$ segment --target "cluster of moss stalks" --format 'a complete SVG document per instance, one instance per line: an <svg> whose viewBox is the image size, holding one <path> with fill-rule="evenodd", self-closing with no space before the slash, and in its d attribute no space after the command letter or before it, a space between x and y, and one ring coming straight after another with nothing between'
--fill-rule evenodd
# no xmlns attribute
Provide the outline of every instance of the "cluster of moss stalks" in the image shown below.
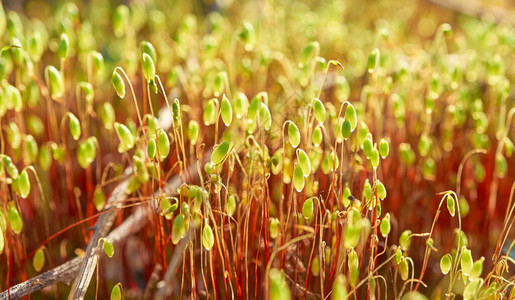
<svg viewBox="0 0 515 300"><path fill-rule="evenodd" d="M83 253L98 216L119 209L115 225L121 223L136 210L144 206L148 221L144 230L135 234L141 248L130 253L129 243L114 243L104 236L97 245L105 251L88 293L116 299L149 296L166 286L174 297L258 299L325 298L338 299L421 299L432 298L497 299L514 297L513 225L515 221L513 197L514 97L510 89L515 79L515 32L514 27L472 17L443 14L412 1L379 1L371 5L356 1L215 1L170 3L159 0L115 5L107 1L27 3L24 11L9 11L0 6L0 118L1 129L0 170L0 280L3 291ZM122 201L110 202L112 190L123 181L129 182ZM61 285L39 293L63 296L70 289ZM169 180L180 180L180 186L170 194L166 192ZM132 270L127 260L142 260L139 269ZM143 285L130 275L143 273Z"/></svg>

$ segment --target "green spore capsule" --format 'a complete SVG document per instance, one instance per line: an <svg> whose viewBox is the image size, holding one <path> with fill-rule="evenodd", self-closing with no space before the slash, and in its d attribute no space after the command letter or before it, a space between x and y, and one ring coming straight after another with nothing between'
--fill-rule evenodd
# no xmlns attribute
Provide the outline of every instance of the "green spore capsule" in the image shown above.
<svg viewBox="0 0 515 300"><path fill-rule="evenodd" d="M388 155L389 153L389 145L387 140L383 138L382 138L379 143L379 153L384 160Z"/></svg>
<svg viewBox="0 0 515 300"><path fill-rule="evenodd" d="M67 34L66 33L62 33L60 39L60 41L58 49L58 55L63 59L67 58L69 56L70 50L70 42Z"/></svg>
<svg viewBox="0 0 515 300"><path fill-rule="evenodd" d="M289 141L292 147L295 148L300 144L301 138L299 130L295 123L294 123L291 121L289 121L288 124L288 135Z"/></svg>
<svg viewBox="0 0 515 300"><path fill-rule="evenodd" d="M244 93L240 92L238 92L234 101L234 112L236 116L237 119L241 119L246 113L248 109L249 102L248 99Z"/></svg>
<svg viewBox="0 0 515 300"><path fill-rule="evenodd" d="M270 300L290 300L291 296L289 287L286 281L285 275L280 271L275 268L271 269L269 274L270 280L270 287L269 296Z"/></svg>
<svg viewBox="0 0 515 300"><path fill-rule="evenodd" d="M352 132L356 129L358 121L357 113L353 105L349 103L348 104L347 108L346 106L345 116L345 120L348 120L350 124L350 131Z"/></svg>
<svg viewBox="0 0 515 300"><path fill-rule="evenodd" d="M183 214L179 214L174 220L172 227L172 242L174 245L178 244L181 239L185 236L186 232L186 227L185 220Z"/></svg>
<svg viewBox="0 0 515 300"><path fill-rule="evenodd" d="M440 263L440 268L443 274L448 274L449 270L450 271L452 264L452 259L451 255L447 253L441 258Z"/></svg>
<svg viewBox="0 0 515 300"><path fill-rule="evenodd" d="M231 125L233 116L232 107L230 102L224 93L222 100L220 108L221 117L223 122L227 127Z"/></svg>
<svg viewBox="0 0 515 300"><path fill-rule="evenodd" d="M46 82L50 92L51 97L55 100L60 98L63 97L64 93L64 80L61 72L57 70L54 66L47 66L45 69L45 76Z"/></svg>
<svg viewBox="0 0 515 300"><path fill-rule="evenodd" d="M111 292L110 296L110 300L121 300L122 298L121 284L119 282L118 284L114 286Z"/></svg>
<svg viewBox="0 0 515 300"><path fill-rule="evenodd" d="M132 133L126 125L116 122L114 124L115 130L119 138L120 142L119 146L118 147L118 151L121 153L126 152L134 147L135 141L134 137Z"/></svg>
<svg viewBox="0 0 515 300"><path fill-rule="evenodd" d="M112 75L112 84L118 96L119 97L123 99L125 96L125 84L120 74L115 70Z"/></svg>
<svg viewBox="0 0 515 300"><path fill-rule="evenodd" d="M198 122L194 120L190 120L187 130L188 138L191 144L194 145L197 143L199 135L199 124Z"/></svg>
<svg viewBox="0 0 515 300"><path fill-rule="evenodd" d="M327 115L325 107L321 100L314 98L313 101L313 107L315 115L316 120L320 123L323 123L325 120Z"/></svg>
<svg viewBox="0 0 515 300"><path fill-rule="evenodd" d="M8 205L7 217L9 224L11 228L15 234L19 234L22 232L23 228L23 221L21 216L13 202L10 202Z"/></svg>
<svg viewBox="0 0 515 300"><path fill-rule="evenodd" d="M45 256L43 248L38 248L34 254L32 262L33 267L36 272L40 272L43 268L45 264Z"/></svg>
<svg viewBox="0 0 515 300"><path fill-rule="evenodd" d="M159 158L162 162L167 157L170 151L170 143L169 138L167 134L164 130L160 129L157 134L157 147Z"/></svg>
<svg viewBox="0 0 515 300"><path fill-rule="evenodd" d="M305 180L304 175L302 169L298 164L294 169L293 180L294 186L297 191L297 192L301 192L303 189L305 184Z"/></svg>
<svg viewBox="0 0 515 300"><path fill-rule="evenodd" d="M30 180L27 172L24 168L16 180L17 182L17 187L20 197L24 199L29 195L31 188Z"/></svg>
<svg viewBox="0 0 515 300"><path fill-rule="evenodd" d="M225 141L218 145L213 151L211 155L211 164L216 165L220 163L225 159L232 147L232 143L228 141Z"/></svg>
<svg viewBox="0 0 515 300"><path fill-rule="evenodd" d="M155 76L155 67L154 62L151 57L147 53L143 53L142 56L142 67L145 78L147 81L148 82L151 80L153 80Z"/></svg>
<svg viewBox="0 0 515 300"><path fill-rule="evenodd" d="M112 243L107 238L103 238L103 246L104 252L109 258L113 257L114 253L114 247Z"/></svg>
<svg viewBox="0 0 515 300"><path fill-rule="evenodd" d="M444 197L446 197L446 202L447 208L451 216L454 216L455 214L455 202L453 197L449 194L448 194Z"/></svg>
<svg viewBox="0 0 515 300"><path fill-rule="evenodd" d="M462 271L465 276L469 276L473 268L473 261L472 257L471 250L466 248L466 246L463 246L462 249L460 265L461 264Z"/></svg>
<svg viewBox="0 0 515 300"><path fill-rule="evenodd" d="M101 211L104 207L106 202L105 196L101 188L99 187L97 187L94 192L94 204L97 211Z"/></svg>
<svg viewBox="0 0 515 300"><path fill-rule="evenodd" d="M376 183L376 189L377 195L381 201L382 200L385 199L387 194L386 189L384 185L381 181L377 180Z"/></svg>
<svg viewBox="0 0 515 300"><path fill-rule="evenodd" d="M401 248L403 251L407 251L411 243L411 237L412 231L410 230L404 230L406 231L402 232L400 237L399 238L399 244Z"/></svg>
<svg viewBox="0 0 515 300"><path fill-rule="evenodd" d="M313 198L308 198L304 203L302 209L302 213L305 219L309 219L313 217L313 210L314 212L313 203Z"/></svg>
<svg viewBox="0 0 515 300"><path fill-rule="evenodd" d="M216 105L214 100L212 99L206 103L206 104L204 108L203 117L204 124L207 126L210 125L214 124L216 121Z"/></svg>
<svg viewBox="0 0 515 300"><path fill-rule="evenodd" d="M297 158L299 165L301 168L304 175L304 177L308 177L311 173L311 165L310 160L307 154L303 150L299 148L296 152L297 154Z"/></svg>
<svg viewBox="0 0 515 300"><path fill-rule="evenodd" d="M202 234L202 245L203 245L205 249L209 251L213 246L215 241L213 232L209 224L206 224L204 227Z"/></svg>
<svg viewBox="0 0 515 300"><path fill-rule="evenodd" d="M77 141L80 138L81 134L81 126L79 121L77 117L73 114L69 112L68 111L69 121L69 129L73 139Z"/></svg>
<svg viewBox="0 0 515 300"><path fill-rule="evenodd" d="M380 231L383 237L385 237L389 234L391 229L390 219L390 215L388 212L382 220L381 219L380 227Z"/></svg>

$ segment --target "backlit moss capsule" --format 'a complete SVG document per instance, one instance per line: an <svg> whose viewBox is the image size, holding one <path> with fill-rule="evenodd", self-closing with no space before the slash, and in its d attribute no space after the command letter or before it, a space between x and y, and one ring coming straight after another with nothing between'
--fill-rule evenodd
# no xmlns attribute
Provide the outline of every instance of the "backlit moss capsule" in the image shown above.
<svg viewBox="0 0 515 300"><path fill-rule="evenodd" d="M313 131L312 136L312 141L314 146L317 147L323 142L323 134L322 130L320 126L316 126ZM299 143L300 141L300 132L299 134Z"/></svg>
<svg viewBox="0 0 515 300"><path fill-rule="evenodd" d="M345 116L345 120L348 120L350 124L350 131L352 132L356 129L358 120L356 111L353 105L349 103L347 107L346 106Z"/></svg>
<svg viewBox="0 0 515 300"><path fill-rule="evenodd" d="M379 153L384 160L388 155L389 153L389 145L386 139L382 138L379 143Z"/></svg>
<svg viewBox="0 0 515 300"><path fill-rule="evenodd" d="M320 274L320 261L318 256L314 256L311 263L311 274L316 277Z"/></svg>
<svg viewBox="0 0 515 300"><path fill-rule="evenodd" d="M202 235L202 245L203 245L205 249L209 251L213 246L215 241L213 232L209 224L206 224L204 227Z"/></svg>
<svg viewBox="0 0 515 300"><path fill-rule="evenodd" d="M199 135L199 124L198 122L194 120L190 120L187 131L189 140L192 145L195 145L198 139Z"/></svg>
<svg viewBox="0 0 515 300"><path fill-rule="evenodd" d="M504 142L504 146L505 154L507 157L511 157L513 153L515 150L515 146L512 141L508 138L505 138Z"/></svg>
<svg viewBox="0 0 515 300"><path fill-rule="evenodd" d="M265 103L261 102L260 104L260 108L259 115L261 124L265 130L269 130L272 124L272 117L269 109Z"/></svg>
<svg viewBox="0 0 515 300"><path fill-rule="evenodd" d="M37 160L39 149L36 141L32 135L26 135L24 139L27 151L27 155L24 160L27 164L31 164Z"/></svg>
<svg viewBox="0 0 515 300"><path fill-rule="evenodd" d="M451 255L447 253L441 258L440 263L440 268L443 274L448 274L449 270L450 271L452 264L452 259Z"/></svg>
<svg viewBox="0 0 515 300"><path fill-rule="evenodd" d="M418 149L421 156L427 156L429 153L431 146L431 141L429 137L427 135L423 134L420 138L418 145Z"/></svg>
<svg viewBox="0 0 515 300"><path fill-rule="evenodd" d="M77 141L80 138L81 134L81 127L80 123L78 119L74 114L70 113L68 113L69 119L69 126L70 134L72 135L73 139Z"/></svg>
<svg viewBox="0 0 515 300"><path fill-rule="evenodd" d="M18 170L14 164L9 156L4 155L3 158L3 163L5 168L11 179L15 179L18 178L19 174Z"/></svg>
<svg viewBox="0 0 515 300"><path fill-rule="evenodd" d="M303 189L305 184L305 180L303 172L300 166L298 165L296 165L294 169L293 180L294 186L297 191L297 192L301 192Z"/></svg>
<svg viewBox="0 0 515 300"><path fill-rule="evenodd" d="M352 207L348 214L348 221L345 227L344 232L344 247L348 249L356 247L359 241L361 233L361 216L357 209Z"/></svg>
<svg viewBox="0 0 515 300"><path fill-rule="evenodd" d="M363 152L367 158L371 158L370 157L372 153L373 145L371 137L370 136L364 139L362 146Z"/></svg>
<svg viewBox="0 0 515 300"><path fill-rule="evenodd" d="M115 113L112 105L108 102L104 102L104 103L101 108L101 114L100 112L101 119L105 129L109 131L113 129L113 125L115 121Z"/></svg>
<svg viewBox="0 0 515 300"><path fill-rule="evenodd" d="M407 280L409 276L409 267L408 262L406 258L403 258L399 264L398 267L399 272L402 279L403 280Z"/></svg>
<svg viewBox="0 0 515 300"><path fill-rule="evenodd" d="M243 93L242 92L238 92L235 99L234 100L234 112L235 114L237 119L241 119L246 113L248 109L249 102L247 96Z"/></svg>
<svg viewBox="0 0 515 300"><path fill-rule="evenodd" d="M270 300L290 300L291 298L290 290L285 278L284 274L280 271L275 268L271 269L269 274L270 280L270 287L269 296Z"/></svg>
<svg viewBox="0 0 515 300"><path fill-rule="evenodd" d="M296 124L291 121L289 122L288 123L288 135L289 141L292 147L295 148L300 144L300 140L301 138L299 130L296 125Z"/></svg>
<svg viewBox="0 0 515 300"><path fill-rule="evenodd" d="M120 98L124 98L125 96L125 84L120 74L115 70L112 75L112 84L116 92L116 93Z"/></svg>
<svg viewBox="0 0 515 300"><path fill-rule="evenodd" d="M20 197L24 199L29 195L31 189L30 180L27 172L24 168L17 179L17 186L19 193Z"/></svg>
<svg viewBox="0 0 515 300"><path fill-rule="evenodd" d="M140 44L140 48L142 53L146 53L147 54L151 57L153 61L156 61L157 59L157 53L153 44L147 41L142 41Z"/></svg>
<svg viewBox="0 0 515 300"><path fill-rule="evenodd" d="M49 145L50 144L45 144L40 148L38 162L39 160L39 166L45 171L47 171L50 167L52 163L52 156L51 149Z"/></svg>
<svg viewBox="0 0 515 300"><path fill-rule="evenodd" d="M156 143L155 138L150 138L147 145L147 154L148 156L151 160L155 158L157 149L157 147Z"/></svg>
<svg viewBox="0 0 515 300"><path fill-rule="evenodd" d="M211 155L211 162L214 166L220 163L225 159L232 147L232 143L228 141L227 141L220 143L213 151Z"/></svg>
<svg viewBox="0 0 515 300"><path fill-rule="evenodd" d="M7 108L12 109L13 109L18 112L19 112L23 109L23 104L20 92L17 87L8 84L5 87L4 93L7 100Z"/></svg>
<svg viewBox="0 0 515 300"><path fill-rule="evenodd" d="M103 238L103 246L104 252L109 258L113 257L114 253L114 247L112 243L107 238Z"/></svg>
<svg viewBox="0 0 515 300"><path fill-rule="evenodd" d="M78 146L77 155L77 159L80 166L84 169L85 169L90 166L93 161L95 160L96 156L96 142L95 144L96 139L95 137L91 137L87 139L80 142L79 142Z"/></svg>
<svg viewBox="0 0 515 300"><path fill-rule="evenodd" d="M110 300L121 300L122 298L121 284L119 282L118 284L114 286L111 292L110 296Z"/></svg>
<svg viewBox="0 0 515 300"><path fill-rule="evenodd" d="M70 48L70 42L67 34L66 33L62 33L60 39L60 41L57 53L63 59L68 57L69 56Z"/></svg>
<svg viewBox="0 0 515 300"><path fill-rule="evenodd" d="M449 194L448 194L444 197L446 197L446 202L447 208L451 216L454 216L455 214L455 202L453 197Z"/></svg>
<svg viewBox="0 0 515 300"><path fill-rule="evenodd" d="M32 262L33 267L36 272L40 272L43 268L45 263L45 257L44 253L43 248L38 248L34 254Z"/></svg>
<svg viewBox="0 0 515 300"><path fill-rule="evenodd" d="M345 119L342 123L341 128L341 137L346 140L350 137L352 131L351 124L349 121L350 120Z"/></svg>
<svg viewBox="0 0 515 300"><path fill-rule="evenodd" d="M309 219L313 217L313 209L314 211L313 204L313 198L308 198L304 203L302 209L302 213L305 219Z"/></svg>
<svg viewBox="0 0 515 300"><path fill-rule="evenodd" d="M227 201L225 210L228 215L230 216L234 215L234 214L236 210L236 196L234 195L230 195Z"/></svg>
<svg viewBox="0 0 515 300"><path fill-rule="evenodd" d="M422 174L423 174L425 178L432 179L436 174L436 164L432 158L430 157L429 157L425 159L424 162L422 169Z"/></svg>
<svg viewBox="0 0 515 300"><path fill-rule="evenodd" d="M170 143L168 135L163 131L165 130L159 129L157 135L157 147L159 158L162 161L167 157L170 151Z"/></svg>
<svg viewBox="0 0 515 300"><path fill-rule="evenodd" d="M95 207L98 210L96 211L100 211L104 208L106 200L103 191L100 187L97 187L94 192L94 197L93 199Z"/></svg>
<svg viewBox="0 0 515 300"><path fill-rule="evenodd" d="M11 148L14 149L19 149L21 145L22 140L22 136L19 128L15 122L12 122L7 125L6 131L6 135L7 141Z"/></svg>
<svg viewBox="0 0 515 300"><path fill-rule="evenodd" d="M411 237L412 231L410 230L404 230L406 231L402 232L400 237L399 238L399 243L400 247L403 251L407 251L411 243Z"/></svg>
<svg viewBox="0 0 515 300"><path fill-rule="evenodd" d="M246 21L244 21L241 27L238 35L241 40L243 41L245 50L250 52L253 48L256 41L256 35L253 26L250 22Z"/></svg>
<svg viewBox="0 0 515 300"><path fill-rule="evenodd" d="M308 177L311 173L311 165L310 160L307 154L300 148L296 150L297 158L299 165L301 168L304 175L304 177Z"/></svg>
<svg viewBox="0 0 515 300"><path fill-rule="evenodd" d="M508 167L506 159L502 154L498 153L497 155L496 153L496 160L495 158L497 173L499 178L504 178L507 172Z"/></svg>
<svg viewBox="0 0 515 300"><path fill-rule="evenodd" d="M357 282L359 275L359 259L357 254L355 250L351 249L349 252L348 256L348 260L349 278L349 282L352 287L354 287L357 283Z"/></svg>
<svg viewBox="0 0 515 300"><path fill-rule="evenodd" d="M315 117L319 123L323 123L325 120L327 115L325 107L321 100L314 98L313 101L313 106Z"/></svg>
<svg viewBox="0 0 515 300"><path fill-rule="evenodd" d="M469 278L472 280L478 278L480 278L483 270L483 263L485 258L483 257L481 257L481 258L475 261L473 265L472 269L469 275Z"/></svg>
<svg viewBox="0 0 515 300"><path fill-rule="evenodd" d="M380 227L380 231L383 237L385 237L389 234L391 229L390 219L390 215L388 212L382 220L381 219Z"/></svg>
<svg viewBox="0 0 515 300"><path fill-rule="evenodd" d="M380 52L378 48L376 48L372 50L368 58L368 71L369 73L373 73L375 69L379 66L380 56Z"/></svg>
<svg viewBox="0 0 515 300"><path fill-rule="evenodd" d="M23 228L23 221L21 216L13 202L10 202L8 205L7 219L11 228L15 234L19 234L22 232Z"/></svg>
<svg viewBox="0 0 515 300"><path fill-rule="evenodd" d="M174 245L178 244L181 239L185 236L186 232L186 227L185 220L183 214L179 214L179 215L175 217L172 227L172 242Z"/></svg>
<svg viewBox="0 0 515 300"><path fill-rule="evenodd" d="M204 108L203 117L204 124L207 126L215 123L216 121L216 105L214 100L212 99L206 103L206 104Z"/></svg>
<svg viewBox="0 0 515 300"><path fill-rule="evenodd" d="M224 93L222 100L220 108L221 117L224 124L228 127L232 122L232 107L230 102Z"/></svg>
<svg viewBox="0 0 515 300"><path fill-rule="evenodd" d="M155 76L155 66L153 61L151 57L147 53L143 53L142 58L142 67L145 78L147 81L148 82L151 80L153 80Z"/></svg>
<svg viewBox="0 0 515 300"><path fill-rule="evenodd" d="M103 73L105 65L103 55L97 51L93 50L89 52L89 58L91 61L95 69L97 75L98 73L99 75Z"/></svg>
<svg viewBox="0 0 515 300"><path fill-rule="evenodd" d="M483 279L479 278L477 278L468 283L463 292L463 299L466 300L479 299L479 294L480 290L479 290L483 281Z"/></svg>
<svg viewBox="0 0 515 300"><path fill-rule="evenodd" d="M333 284L332 295L332 299L337 300L347 300L348 298L348 292L346 286L346 282L345 277L343 274L339 274L335 279L334 283Z"/></svg>
<svg viewBox="0 0 515 300"><path fill-rule="evenodd" d="M380 161L379 156L379 151L375 148L373 148L371 152L370 159L371 165L375 168L377 168L379 164Z"/></svg>
<svg viewBox="0 0 515 300"><path fill-rule="evenodd" d="M130 18L130 12L129 8L125 5L119 5L115 10L113 17L113 23L112 21L114 33L116 37L122 37L125 33L125 31L129 24Z"/></svg>
<svg viewBox="0 0 515 300"><path fill-rule="evenodd" d="M135 141L134 137L132 133L129 129L128 127L123 124L116 122L115 121L114 126L114 127L120 141L120 143L118 147L118 151L121 153L126 152L134 147Z"/></svg>
<svg viewBox="0 0 515 300"><path fill-rule="evenodd" d="M462 249L460 265L461 264L462 271L465 276L469 276L470 272L471 273L473 266L473 261L472 257L471 250L466 248L466 246L463 246Z"/></svg>
<svg viewBox="0 0 515 300"><path fill-rule="evenodd" d="M270 228L269 226L270 233L270 237L274 239L278 237L279 235L279 227L280 223L278 219L276 218L270 218Z"/></svg>
<svg viewBox="0 0 515 300"><path fill-rule="evenodd" d="M381 200L385 199L387 194L386 189L384 185L381 181L377 180L376 183L376 187L377 195Z"/></svg>
<svg viewBox="0 0 515 300"><path fill-rule="evenodd" d="M54 99L58 99L62 97L64 94L64 82L63 77L61 72L57 70L54 66L47 66L45 69L45 77L48 89L49 89L51 97Z"/></svg>

